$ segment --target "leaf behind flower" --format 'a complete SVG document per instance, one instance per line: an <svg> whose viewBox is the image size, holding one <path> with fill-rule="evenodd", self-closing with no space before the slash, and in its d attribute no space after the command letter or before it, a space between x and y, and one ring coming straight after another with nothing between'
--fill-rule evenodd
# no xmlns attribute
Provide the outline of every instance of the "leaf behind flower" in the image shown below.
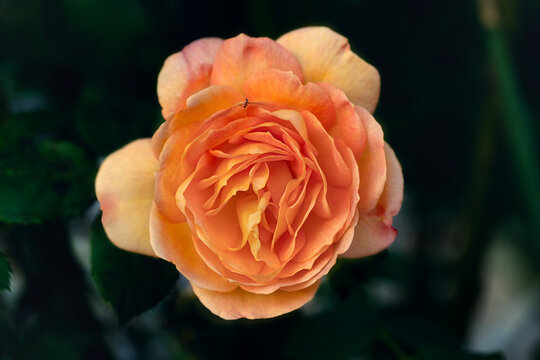
<svg viewBox="0 0 540 360"><path fill-rule="evenodd" d="M103 298L111 304L118 316L121 323L125 323L134 317L152 308L168 295L173 288L178 278L178 272L173 265L160 259L153 258L124 251L114 246L109 240L102 226L99 216L93 224L91 238L91 265L92 275Z"/></svg>

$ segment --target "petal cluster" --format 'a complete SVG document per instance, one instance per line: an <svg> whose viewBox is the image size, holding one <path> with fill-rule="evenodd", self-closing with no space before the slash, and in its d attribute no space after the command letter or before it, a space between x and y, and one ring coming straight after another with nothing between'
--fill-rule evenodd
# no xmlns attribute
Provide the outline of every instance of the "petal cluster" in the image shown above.
<svg viewBox="0 0 540 360"><path fill-rule="evenodd" d="M400 166L391 148L384 142L382 129L371 114L378 100L380 83L378 71L351 51L346 39L327 28L304 28L286 34L276 41L242 35L226 40L210 38L196 41L166 60L158 78L158 95L165 121L151 139L138 140L110 155L103 164L96 180L96 194L103 210L103 225L111 239L118 247L171 261L190 282L195 293L206 307L224 319L273 317L296 309L310 300L317 290L320 280L334 265L338 256L359 257L371 255L388 247L397 236L391 220L400 210L403 191L403 179Z"/></svg>

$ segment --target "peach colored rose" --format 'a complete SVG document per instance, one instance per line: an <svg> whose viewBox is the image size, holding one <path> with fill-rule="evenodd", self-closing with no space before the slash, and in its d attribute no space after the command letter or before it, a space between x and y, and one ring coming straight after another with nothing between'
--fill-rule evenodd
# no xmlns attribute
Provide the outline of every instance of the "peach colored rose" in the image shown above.
<svg viewBox="0 0 540 360"><path fill-rule="evenodd" d="M392 217L398 213L402 202L403 180L401 169L392 149L384 142L382 129L371 114L378 101L380 82L377 70L352 52L346 38L325 27L308 27L287 33L276 41L265 38L252 38L242 34L227 40L208 38L195 41L166 60L158 78L158 95L165 121L151 139L136 140L112 154L104 161L96 179L96 193L103 211L103 225L112 242L122 249L167 259L190 281L194 292L208 309L224 319L273 317L297 309L313 298L322 277L335 265L337 257L362 257L374 254L388 247L395 239L396 231L392 226Z"/></svg>

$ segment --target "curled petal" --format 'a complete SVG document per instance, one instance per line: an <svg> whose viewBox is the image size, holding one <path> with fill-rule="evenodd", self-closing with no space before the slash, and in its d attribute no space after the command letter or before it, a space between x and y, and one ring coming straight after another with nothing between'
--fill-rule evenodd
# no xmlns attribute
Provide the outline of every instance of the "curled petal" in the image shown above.
<svg viewBox="0 0 540 360"><path fill-rule="evenodd" d="M320 154L317 159L321 167L323 174L327 178L329 183L341 187L349 187L352 176L350 167L348 167L343 157L336 147L334 139L324 130L319 121L311 114L307 112L302 112L307 125L310 141Z"/></svg>
<svg viewBox="0 0 540 360"><path fill-rule="evenodd" d="M154 173L158 168L158 163L152 153L149 139L141 139L132 142L107 157L101 166L96 178L95 187L97 197L103 211L102 222L109 239L117 246L125 250L147 255L156 256L150 244L149 233L149 218L154 192Z"/></svg>
<svg viewBox="0 0 540 360"><path fill-rule="evenodd" d="M176 190L179 184L179 178L181 169L178 165L185 148L195 136L198 128L198 124L187 123L180 127L168 138L162 150L159 158L160 168L155 175L155 193L154 200L157 207L161 214L170 221L174 223L184 222L186 219L176 204L175 197Z"/></svg>
<svg viewBox="0 0 540 360"><path fill-rule="evenodd" d="M162 149L169 136L181 127L188 125L196 129L200 123L212 115L221 110L229 108L236 104L240 104L244 98L242 93L236 89L230 86L220 85L214 85L206 88L189 97L186 101L186 109L178 113L160 126L152 138L152 148L155 156L159 158Z"/></svg>
<svg viewBox="0 0 540 360"><path fill-rule="evenodd" d="M175 264L178 270L191 282L205 289L219 291L231 291L237 287L224 279L207 266L198 254L194 246L191 232L186 222L178 224L168 222L159 212L156 206L152 207L150 222L150 236L152 246L158 256Z"/></svg>
<svg viewBox="0 0 540 360"><path fill-rule="evenodd" d="M263 69L278 69L288 71L292 71L302 82L303 78L302 70L299 63L293 55L280 45L271 39L265 38L254 38L241 34L225 41L217 54L212 72L211 79L211 84L223 84L233 86L240 90L244 81L252 75Z"/></svg>
<svg viewBox="0 0 540 360"><path fill-rule="evenodd" d="M385 144L385 150L388 176L384 188L383 192L375 209L372 214L361 218L355 230L355 234L353 242L348 250L342 257L355 258L369 256L377 253L385 249L392 244L398 232L392 226L392 219L400 210L403 198L403 194L404 182L401 167L393 151L388 144Z"/></svg>
<svg viewBox="0 0 540 360"><path fill-rule="evenodd" d="M185 47L183 50L172 55L167 58L158 76L158 81L157 90L159 101L162 107L162 114L167 119L173 114L185 108L185 103L188 97L200 90L210 85L210 76L214 59L218 50L224 41L217 38L205 38L193 42Z"/></svg>
<svg viewBox="0 0 540 360"><path fill-rule="evenodd" d="M270 318L281 315L299 308L312 299L321 282L316 282L315 284L300 290L291 292L279 290L267 295L251 293L238 288L230 292L221 292L206 290L192 284L194 292L202 303L211 311L222 318L228 320L238 319L244 317L250 319Z"/></svg>
<svg viewBox="0 0 540 360"><path fill-rule="evenodd" d="M369 112L373 113L379 98L380 88L380 76L376 69L350 50L350 46L346 38L326 27L307 27L292 31L280 37L277 41L296 56L302 67L304 74L305 82L328 82L343 90L354 104L366 108Z"/></svg>
<svg viewBox="0 0 540 360"><path fill-rule="evenodd" d="M336 117L334 125L327 132L335 139L342 139L348 147L352 150L356 158L359 158L365 148L367 139L366 131L361 119L354 106L347 98L343 91L330 83L321 82L316 84L325 90L333 102L336 113Z"/></svg>
<svg viewBox="0 0 540 360"><path fill-rule="evenodd" d="M400 166L391 148L385 144L381 127L371 115L378 101L380 82L378 71L352 52L346 38L325 27L312 27L292 31L275 42L267 38L252 38L242 34L229 40L205 39L191 44L167 60L158 80L158 94L166 120L156 132L150 145L154 156L154 190L146 201L147 246L158 256L174 263L190 282L195 294L208 309L225 319L274 317L297 309L313 298L322 277L330 271L339 256L350 257L368 256L387 248L397 236L391 221L402 205L403 179ZM104 208L112 208L105 197Z"/></svg>

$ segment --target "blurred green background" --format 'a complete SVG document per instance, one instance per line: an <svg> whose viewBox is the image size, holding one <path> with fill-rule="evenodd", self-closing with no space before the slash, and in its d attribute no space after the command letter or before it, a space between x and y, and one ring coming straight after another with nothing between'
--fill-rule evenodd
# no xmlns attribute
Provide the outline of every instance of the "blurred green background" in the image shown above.
<svg viewBox="0 0 540 360"><path fill-rule="evenodd" d="M346 0L295 2L280 0L239 1L53 0L0 0L0 359L501 359L540 359L540 185L538 144L540 111L540 0L461 1L360 1ZM122 252L108 243L98 222L90 225L98 214L92 185L100 159L133 139L150 136L162 120L155 90L157 75L165 58L195 39L207 36L230 37L242 32L252 36L276 37L288 31L307 25L326 25L349 38L353 49L380 70L383 91L375 115L402 164L406 183L403 209L394 224L400 235L389 250L368 259L338 262L311 303L300 310L275 319L256 321L224 321L210 314L190 293L187 284L168 263Z"/></svg>

